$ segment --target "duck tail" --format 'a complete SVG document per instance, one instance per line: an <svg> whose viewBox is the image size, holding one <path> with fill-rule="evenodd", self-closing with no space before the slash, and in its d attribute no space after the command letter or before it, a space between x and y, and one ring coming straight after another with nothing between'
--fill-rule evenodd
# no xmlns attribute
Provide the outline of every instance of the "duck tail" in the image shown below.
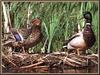
<svg viewBox="0 0 100 75"><path fill-rule="evenodd" d="M68 40L67 39L65 43L64 41L61 51L65 51L65 49L67 49Z"/></svg>

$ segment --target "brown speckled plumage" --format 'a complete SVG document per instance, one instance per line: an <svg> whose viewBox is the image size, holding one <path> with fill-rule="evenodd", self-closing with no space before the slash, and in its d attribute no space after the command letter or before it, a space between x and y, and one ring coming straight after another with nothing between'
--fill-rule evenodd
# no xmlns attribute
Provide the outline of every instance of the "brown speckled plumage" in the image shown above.
<svg viewBox="0 0 100 75"><path fill-rule="evenodd" d="M24 45L25 49L27 49L33 47L35 45L36 45L42 40L43 36L41 32L41 31L40 27L35 27L32 32L30 36L25 40L24 41L22 45L23 47Z"/></svg>
<svg viewBox="0 0 100 75"><path fill-rule="evenodd" d="M21 28L22 29L16 30L16 29L14 29L12 27L11 32L13 34L13 36L15 36L15 39L20 39L20 40L16 40L16 41L14 40L14 41L12 41L12 45L10 45L12 47L16 49L22 49L22 46L26 52L28 49L38 44L39 42L41 42L42 38L43 38L43 36L41 32L41 20L40 19L34 19L31 21L31 27L27 29L26 28ZM20 39L20 37L17 35L20 34L22 36L23 39ZM6 44L5 46L10 46ZM16 36L15 35L16 35ZM9 40L9 39L8 40ZM8 43L9 44L9 43Z"/></svg>
<svg viewBox="0 0 100 75"><path fill-rule="evenodd" d="M41 32L41 21L38 19L33 19L31 22L33 26L31 28L31 33L28 37L28 38L24 40L24 41L19 44L20 47L24 47L25 51L26 51L30 48L36 45L40 42L41 42L41 41L43 37L42 33Z"/></svg>

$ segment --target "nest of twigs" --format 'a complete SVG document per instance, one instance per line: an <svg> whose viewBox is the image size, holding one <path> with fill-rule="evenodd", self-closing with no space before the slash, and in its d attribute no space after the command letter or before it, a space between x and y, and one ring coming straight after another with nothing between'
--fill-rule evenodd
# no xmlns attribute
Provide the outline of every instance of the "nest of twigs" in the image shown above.
<svg viewBox="0 0 100 75"><path fill-rule="evenodd" d="M2 70L5 74L5 72L16 73L25 73L29 72L30 73L34 73L39 71L40 72L44 72L50 70L52 68L62 68L64 67L69 68L73 68L86 67L91 66L98 65L98 56L97 54L87 55L88 56L82 55L78 56L77 54L72 54L74 53L68 54L65 53L67 52L54 52L56 53L44 54L26 54L18 53L14 53L11 55L6 55L2 53Z"/></svg>

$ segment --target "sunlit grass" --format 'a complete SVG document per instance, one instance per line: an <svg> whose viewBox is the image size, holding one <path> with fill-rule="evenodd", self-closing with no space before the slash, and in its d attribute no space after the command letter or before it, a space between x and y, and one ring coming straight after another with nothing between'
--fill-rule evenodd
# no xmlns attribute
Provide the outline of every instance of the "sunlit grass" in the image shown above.
<svg viewBox="0 0 100 75"><path fill-rule="evenodd" d="M48 47L46 50L48 50L47 52L49 53L51 50L56 51L61 49L62 45L64 40L68 39L75 31L75 27L76 29L78 24L79 24L82 30L83 25L83 21L82 20L78 20L82 17L82 12L85 11L90 11L92 13L93 17L93 26L92 26L96 36L96 40L97 40L96 42L92 49L95 50L97 48L98 48L97 44L98 39L97 39L98 37L98 23L99 25L98 16L99 16L98 11L98 3L96 2L11 2L10 10L14 13L14 21L13 19L14 26L15 28L19 28L27 21L27 17L28 7L30 5L32 12L32 14L31 14L29 19L32 20L30 19L38 17L41 18L42 22L42 32L44 35L45 40L48 39L48 45L47 43ZM42 50L40 49L44 46L40 44L39 43L38 48L36 46L35 50L38 49ZM5 3L6 5L7 7L7 2Z"/></svg>

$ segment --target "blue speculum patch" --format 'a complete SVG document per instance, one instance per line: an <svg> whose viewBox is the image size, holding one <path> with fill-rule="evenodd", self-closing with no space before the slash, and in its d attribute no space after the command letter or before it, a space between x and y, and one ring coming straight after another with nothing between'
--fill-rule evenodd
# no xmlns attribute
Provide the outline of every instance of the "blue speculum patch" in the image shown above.
<svg viewBox="0 0 100 75"><path fill-rule="evenodd" d="M16 40L17 41L21 41L21 38L19 34L15 34L14 36Z"/></svg>

